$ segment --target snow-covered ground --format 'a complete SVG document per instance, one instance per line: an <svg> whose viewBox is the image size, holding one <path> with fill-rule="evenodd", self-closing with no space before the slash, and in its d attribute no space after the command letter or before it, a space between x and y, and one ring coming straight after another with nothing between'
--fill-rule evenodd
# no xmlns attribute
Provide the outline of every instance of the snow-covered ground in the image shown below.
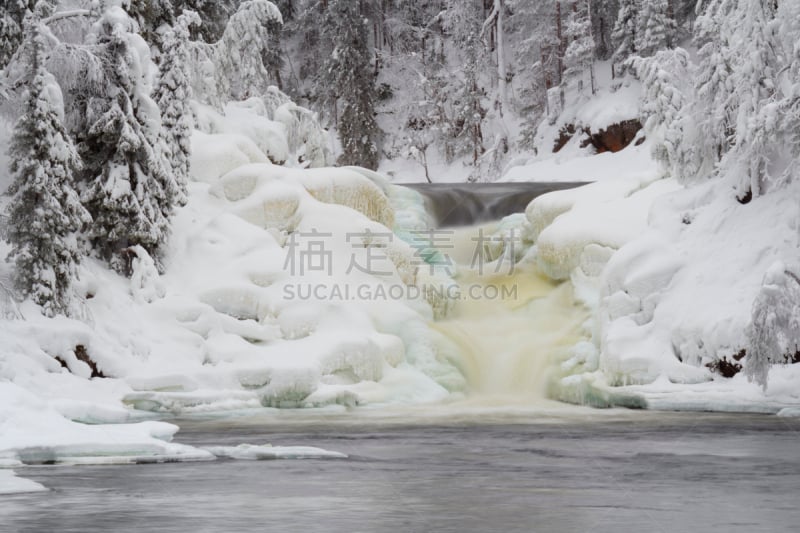
<svg viewBox="0 0 800 533"><path fill-rule="evenodd" d="M664 176L650 156L651 140L616 153L594 154L577 146L574 139L559 153L538 156L508 170L503 179L510 181L547 180L596 181L583 188L551 193L535 200L527 209L528 230L536 245L535 258L542 271L554 279L571 279L580 300L592 310L593 318L586 328L592 339L592 349L576 349L576 357L564 364L568 375L553 387L555 397L582 403L633 405L661 409L719 410L792 413L800 401L800 365L773 366L766 389L749 381L742 372L729 379L711 370L722 361L736 365L748 345L747 334L755 301L767 272L777 264L796 262L800 222L797 199L800 187L765 194L747 205L737 202L724 183L711 182L687 188ZM557 136L560 125L542 128L547 142ZM616 109L611 115L626 117ZM593 127L603 127L602 118Z"/></svg>
<svg viewBox="0 0 800 533"><path fill-rule="evenodd" d="M392 232L424 230L428 224L421 197L388 184L376 174L359 169L302 168L295 162L300 149L307 160L317 147L291 142L292 126L253 101L229 107L226 117L207 109L199 109L202 129L195 134L189 204L174 219L166 275L159 276L150 261L137 261L130 281L113 273L98 260L83 265L79 289L85 296L78 317L47 319L30 302L19 306L4 292L0 295L6 320L0 321L0 464L7 467L28 463L79 463L214 459L214 455L265 457L320 456L313 450L202 450L170 442L178 427L149 419L168 414L235 411L252 408L436 402L464 388L463 378L441 350L436 334L428 326L441 302L421 291L396 297L389 290L419 285L426 279L416 273L417 251ZM0 280L10 279L10 264L0 265ZM285 167L269 162L290 160Z"/></svg>
<svg viewBox="0 0 800 533"><path fill-rule="evenodd" d="M227 107L225 115L199 107L200 130L195 133L189 203L175 218L166 275L159 276L147 261L137 262L132 280L122 278L94 260L83 265L80 288L87 295L78 318L44 319L30 303L18 306L0 290L0 303L7 320L0 321L0 465L8 468L28 463L88 463L288 457L334 457L336 452L243 445L236 448L200 449L171 442L178 427L153 419L162 416L271 408L438 403L463 396L467 386L451 347L429 323L446 313L449 303L423 289L433 281L409 233L431 227L420 196L362 169L320 167L330 157L323 138L299 134L288 105L282 114L254 99ZM516 160L503 177L508 181L597 181L585 188L548 194L532 202L525 215L508 223L523 228L532 247L522 254L553 280L571 280L578 303L592 311L583 336L550 389L555 398L596 405L625 405L663 409L712 409L797 414L800 366L774 367L765 390L740 375L728 380L705 366L738 354L744 345L753 301L771 264L795 258L798 236L795 200L788 194L764 195L746 209L710 184L688 190L663 177L650 156L649 141L614 154L594 155L574 140L558 153ZM565 119L601 128L606 120L631 118L632 95L624 87L616 104L600 107L592 100ZM41 489L0 469L0 492ZM422 288L415 296L403 289L401 297L378 297L395 288ZM0 280L8 280L10 265L0 265ZM554 137L563 123L542 133ZM315 167L302 169L298 154Z"/></svg>

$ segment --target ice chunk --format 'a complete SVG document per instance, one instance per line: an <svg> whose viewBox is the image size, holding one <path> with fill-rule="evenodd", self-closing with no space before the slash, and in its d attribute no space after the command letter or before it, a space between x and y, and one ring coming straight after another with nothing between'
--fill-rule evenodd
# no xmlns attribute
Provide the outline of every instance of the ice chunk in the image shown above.
<svg viewBox="0 0 800 533"><path fill-rule="evenodd" d="M23 478L17 477L14 471L0 469L0 495L20 493L47 491L48 489L39 483Z"/></svg>
<svg viewBox="0 0 800 533"><path fill-rule="evenodd" d="M345 459L349 457L345 454L314 447L304 446L285 446L259 445L242 444L237 446L215 446L207 447L203 449L218 457L245 460L266 460L289 459Z"/></svg>

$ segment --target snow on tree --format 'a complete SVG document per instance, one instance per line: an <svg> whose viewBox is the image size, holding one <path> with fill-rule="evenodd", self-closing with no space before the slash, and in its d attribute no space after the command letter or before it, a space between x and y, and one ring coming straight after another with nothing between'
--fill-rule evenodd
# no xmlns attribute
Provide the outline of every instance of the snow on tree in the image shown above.
<svg viewBox="0 0 800 533"><path fill-rule="evenodd" d="M273 120L285 125L289 148L298 158L298 162L303 166L309 168L318 168L333 165L332 155L328 143L328 134L319 121L317 114L306 108L299 106L293 102L291 98L275 86L270 86L262 99L269 117Z"/></svg>
<svg viewBox="0 0 800 533"><path fill-rule="evenodd" d="M597 58L601 60L607 60L612 58L615 51L615 47L612 35L620 8L620 0L593 0L591 4L591 16L595 41Z"/></svg>
<svg viewBox="0 0 800 533"><path fill-rule="evenodd" d="M5 5L0 12L0 69L3 69L8 64L22 41L23 35L22 26L24 17L27 10L34 10L35 0L4 0Z"/></svg>
<svg viewBox="0 0 800 533"><path fill-rule="evenodd" d="M644 57L648 57L663 49L672 47L676 30L676 24L670 13L669 0L646 0L641 3L637 23L638 29L635 35L636 41L635 45L638 54Z"/></svg>
<svg viewBox="0 0 800 533"><path fill-rule="evenodd" d="M462 53L462 61L461 76L457 79L453 99L453 110L451 135L454 140L454 154L470 153L473 166L477 166L479 158L485 151L483 144L483 126L486 110L483 105L484 91L479 82L480 70L484 60L484 51L480 36L482 22L482 6L473 0L448 0L444 14L444 27Z"/></svg>
<svg viewBox="0 0 800 533"><path fill-rule="evenodd" d="M769 370L772 365L800 362L800 268L790 268L778 261L767 271L760 291L753 305L752 324L748 331L749 347L744 370L749 379L766 388Z"/></svg>
<svg viewBox="0 0 800 533"><path fill-rule="evenodd" d="M324 31L333 44L333 48L324 65L317 83L321 91L327 92L327 97L333 109L340 109L337 120L338 130L343 152L338 162L343 165L355 165L377 170L380 157L378 143L381 132L375 119L374 105L376 96L374 75L366 19L362 16L359 3L348 0L330 0L324 19Z"/></svg>
<svg viewBox="0 0 800 533"><path fill-rule="evenodd" d="M119 272L128 274L131 268L124 250L139 244L159 263L168 234L168 218L173 209L168 192L172 178L157 148L161 125L158 106L150 99L152 66L147 45L138 35L131 33L132 22L122 9L114 7L108 10L98 24L97 44L106 56L107 82L104 98L96 98L88 110L88 131L82 140L81 147L86 167L83 173L87 183L82 198L94 220L89 235L95 250Z"/></svg>
<svg viewBox="0 0 800 533"><path fill-rule="evenodd" d="M230 18L241 2L241 0L172 0L173 11L173 15L178 16L186 10L197 12L203 22L201 26L192 28L192 34L193 38L199 38L208 43L214 43L220 40Z"/></svg>
<svg viewBox="0 0 800 533"><path fill-rule="evenodd" d="M242 99L263 94L274 79L274 74L280 65L280 51L276 42L283 20L281 14L274 4L266 0L247 0L241 4L235 14L230 18L220 41L215 44L213 55L219 94L222 98Z"/></svg>
<svg viewBox="0 0 800 533"><path fill-rule="evenodd" d="M505 50L506 50L506 0L493 0L492 7L489 15L483 23L482 33L485 35L488 29L491 28L494 38L494 47L496 54L498 88L497 103L501 117L504 109L508 108L509 97L508 90L508 68Z"/></svg>
<svg viewBox="0 0 800 533"><path fill-rule="evenodd" d="M697 149L699 167L698 172L708 175L714 173L714 168L725 153L729 150L733 140L733 126L735 110L735 102L730 96L733 90L731 77L734 67L735 59L731 55L730 35L720 30L725 17L729 16L733 0L713 0L706 3L704 10L698 17L695 23L695 42L698 47L699 64L696 70L695 106L693 113L697 118L699 135Z"/></svg>
<svg viewBox="0 0 800 533"><path fill-rule="evenodd" d="M614 47L613 60L615 67L620 69L615 73L619 75L624 74L624 62L629 58L637 54L637 38L640 4L640 0L620 0L620 4L618 14L612 34L612 42Z"/></svg>
<svg viewBox="0 0 800 533"><path fill-rule="evenodd" d="M8 191L12 198L7 238L13 247L7 259L15 262L14 281L15 287L23 297L29 297L42 308L48 316L70 313L73 280L77 278L77 267L81 260L82 253L77 234L91 220L74 187L75 174L80 169L80 160L76 150L62 123L63 115L63 102L60 89L52 76L44 68L44 41L41 28L35 18L31 16L25 20L26 36L31 54L29 61L30 76L24 113L15 126L9 153L11 160L10 165L13 181Z"/></svg>
<svg viewBox="0 0 800 533"><path fill-rule="evenodd" d="M516 39L515 55L516 63L531 66L517 70L514 76L515 84L519 86L516 102L518 110L523 120L523 125L520 146L529 149L534 148L534 136L541 122L548 114L548 104L547 91L560 84L561 77L560 66L560 44L553 22L556 16L555 2L551 0L540 2L530 2L518 0L509 4L512 10L510 35Z"/></svg>
<svg viewBox="0 0 800 533"><path fill-rule="evenodd" d="M123 0L122 6L131 18L137 22L139 33L147 42L160 48L162 44L162 40L159 33L162 27L170 26L173 22L172 4L171 0Z"/></svg>
<svg viewBox="0 0 800 533"><path fill-rule="evenodd" d="M785 59L777 54L782 49L774 33L777 10L772 2L741 2L726 20L721 32L729 31L733 37L731 53L737 63L731 75L731 97L736 103L736 113L734 117L734 145L722 162L722 169L732 182L737 195L740 200L765 193L769 183L779 177L769 168L777 147L778 124L777 109L774 105L779 99L777 77L784 67Z"/></svg>
<svg viewBox="0 0 800 533"><path fill-rule="evenodd" d="M568 42L564 56L565 73L564 78L567 87L574 87L580 95L585 91L587 75L589 80L589 87L592 95L596 92L594 67L595 47L590 16L590 5L589 0L577 0L573 5L567 20L564 34Z"/></svg>
<svg viewBox="0 0 800 533"><path fill-rule="evenodd" d="M171 168L173 178L166 191L168 204L186 204L187 185L189 177L191 150L191 137L194 126L190 101L192 97L192 91L190 83L190 52L189 48L190 26L200 24L199 16L194 12L186 11L177 20L174 27L165 34L160 76L155 91L154 98L160 110L162 122L161 137L161 148Z"/></svg>
<svg viewBox="0 0 800 533"><path fill-rule="evenodd" d="M789 67L784 74L789 79L786 99L782 106L782 113L783 119L782 130L788 132L788 143L791 153L792 166L790 170L796 180L800 175L800 136L800 4L796 3L787 4L783 3L780 8L778 19L783 21L781 32L783 36L782 42L788 43L786 47L789 60Z"/></svg>
<svg viewBox="0 0 800 533"><path fill-rule="evenodd" d="M626 64L641 82L643 87L641 110L648 136L653 140L653 157L673 176L685 183L696 175L694 154L696 128L689 111L692 101L693 89L688 80L692 80L692 67L688 52L681 48L673 50L663 50L648 58L633 57Z"/></svg>

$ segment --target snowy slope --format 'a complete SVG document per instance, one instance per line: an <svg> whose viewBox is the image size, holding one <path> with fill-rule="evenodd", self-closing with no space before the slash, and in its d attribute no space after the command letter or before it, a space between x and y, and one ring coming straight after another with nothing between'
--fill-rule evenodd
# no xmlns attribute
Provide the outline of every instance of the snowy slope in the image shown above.
<svg viewBox="0 0 800 533"><path fill-rule="evenodd" d="M574 157L557 166L558 156L537 159L522 166L510 169L504 179L516 180L537 179L547 174L574 180L573 168L592 174L598 182L580 189L551 193L535 200L527 209L528 231L536 243L535 257L542 271L556 279L571 279L581 300L592 308L594 317L591 325L595 356L579 357L567 365L570 374L556 386L556 395L562 399L604 405L610 403L633 404L664 408L776 412L800 402L797 386L800 370L797 366L773 366L766 389L748 381L743 372L730 379L712 371L722 360L736 365L748 343L747 333L751 323L753 305L767 271L777 263L791 264L797 258L799 212L797 183L790 191L777 191L763 196L744 206L734 200L725 184L711 182L686 189L662 175L655 162L649 158L650 142L612 154ZM559 167L569 169L559 175Z"/></svg>
<svg viewBox="0 0 800 533"><path fill-rule="evenodd" d="M202 122L215 125L195 134L189 202L174 219L166 274L160 277L149 262L136 262L130 281L110 271L101 263L90 259L83 266L78 290L87 295L78 318L45 319L30 302L18 307L7 299L0 302L9 319L0 321L0 459L6 465L43 461L80 462L211 459L211 453L169 442L178 428L167 423L140 421L155 414L240 410L250 408L433 402L463 388L463 379L441 351L435 334L428 326L438 302L423 295L403 297L357 297L417 283L415 250L391 232L427 227L421 196L391 186L376 174L359 169L291 168L269 163L278 154L289 159L287 129L256 112L246 115L244 106L228 107L238 119L226 121L207 111ZM325 251L331 273L294 264L316 245ZM0 279L9 279L11 265L1 264ZM352 265L373 270L381 275L365 273ZM90 379L98 371L109 379Z"/></svg>

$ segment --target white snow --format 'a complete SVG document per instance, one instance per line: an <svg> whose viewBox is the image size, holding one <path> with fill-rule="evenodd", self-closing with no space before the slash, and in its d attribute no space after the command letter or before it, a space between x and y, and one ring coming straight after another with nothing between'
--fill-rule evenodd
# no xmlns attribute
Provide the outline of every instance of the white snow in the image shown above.
<svg viewBox="0 0 800 533"><path fill-rule="evenodd" d="M260 99L226 105L223 112L195 105L199 128L194 134L189 203L175 216L165 275L158 276L150 259L139 257L131 280L121 278L93 259L84 263L79 288L86 297L76 318L44 319L30 303L3 312L26 320L0 320L0 465L10 467L28 463L93 463L212 459L216 456L253 459L343 456L322 449L247 445L201 449L172 442L177 426L150 420L152 414L215 413L267 407L353 406L443 402L466 391L465 380L430 321L447 313L451 302L433 297L376 299L357 296L392 287L420 286L437 278L417 269L415 250L400 238L432 226L420 195L391 185L382 175L356 168L313 168L331 159L321 131L305 113L286 103L271 107ZM615 154L595 155L574 139L561 152L516 160L503 177L506 181L596 181L587 187L544 195L507 224L522 225L534 247L523 254L554 280L571 280L577 300L593 314L554 388L556 397L602 405L621 404L659 408L741 410L795 415L800 399L796 367L774 367L766 391L740 375L727 380L704 366L722 356L734 357L744 345L753 301L767 269L778 260L790 263L796 253L798 225L785 213L796 213L797 192L761 196L745 207L711 184L686 190L660 174L650 155L650 141ZM636 115L637 86L631 85L587 101L541 134L553 138L567 120L596 129ZM315 245L329 253L330 270L292 271L293 247ZM469 170L455 164L447 168L434 164L435 181L465 178ZM0 469L0 487L36 488ZM80 345L106 378L92 378L92 367L79 357ZM351 268L370 259L376 275ZM9 264L1 263L0 282L9 279ZM303 287L318 291L306 299L299 296Z"/></svg>
<svg viewBox="0 0 800 533"><path fill-rule="evenodd" d="M648 164L641 151L650 149L648 143L614 154L620 169L603 168L602 155L572 159L569 165L593 166L596 182L580 189L555 192L536 199L527 209L527 236L536 242L533 255L543 272L556 279L571 279L578 299L594 311L590 332L599 357L596 362L575 367L576 375L563 378L556 386L556 395L564 399L599 404L645 405L655 409L675 409L774 412L799 404L800 396L795 385L798 372L793 366L772 367L766 390L739 375L730 380L712 372L707 366L725 357L730 363L748 343L747 335L754 301L766 272L777 262L790 263L796 257L798 212L796 202L797 184L791 190L767 194L746 205L738 204L724 185L712 182L687 189L661 176L652 159ZM550 160L546 159L509 170L509 177L540 176Z"/></svg>
<svg viewBox="0 0 800 533"><path fill-rule="evenodd" d="M28 479L18 477L13 470L0 469L0 495L23 493L37 492L48 491L43 485Z"/></svg>
<svg viewBox="0 0 800 533"><path fill-rule="evenodd" d="M302 446L282 446L242 444L237 446L219 446L205 447L204 449L217 457L245 460L265 460L288 459L347 459L346 454L314 447Z"/></svg>
<svg viewBox="0 0 800 533"><path fill-rule="evenodd" d="M334 291L374 294L389 287L405 287L417 283L414 250L391 231L425 228L422 199L397 190L378 174L351 168L291 168L270 163L265 152L275 155L275 146L287 153L285 127L269 121L257 100L226 107L226 117L204 107L196 107L207 132L195 131L189 202L174 219L165 275L158 276L150 258L141 250L130 281L111 272L100 261L86 260L77 289L87 297L80 301L79 317L45 319L30 302L19 307L25 320L0 320L0 455L4 463L93 463L212 459L210 452L171 442L177 426L145 420L149 413L205 413L269 407L305 407L442 401L462 385L457 370L438 352L437 335L427 326L435 312L426 298L337 298ZM290 259L308 243L320 244L330 255L330 272L292 270ZM78 356L83 349L105 379L92 378L93 368ZM310 299L298 296L304 285L319 290ZM367 264L381 276L352 268L352 264ZM0 263L0 279L9 279L10 265Z"/></svg>

